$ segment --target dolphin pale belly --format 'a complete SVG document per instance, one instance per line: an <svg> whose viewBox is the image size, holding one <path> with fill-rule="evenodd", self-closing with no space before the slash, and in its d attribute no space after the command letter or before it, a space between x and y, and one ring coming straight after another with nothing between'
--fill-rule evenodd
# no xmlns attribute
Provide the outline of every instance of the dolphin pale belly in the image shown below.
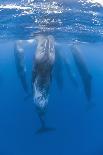
<svg viewBox="0 0 103 155"><path fill-rule="evenodd" d="M28 93L28 87L26 77L26 69L24 59L24 51L22 45L23 47L22 42L20 39L18 42L17 40L14 46L14 53L16 68L17 72L20 79L22 85L25 92Z"/></svg>
<svg viewBox="0 0 103 155"><path fill-rule="evenodd" d="M43 130L45 127L45 123L44 118L48 103L49 93L51 84L52 74L53 67L55 60L55 53L54 42L54 38L51 36L43 37L45 36L39 36L36 38L37 44L37 48L35 53L33 62L32 77L32 84L33 94L34 102L36 106L37 112L40 119L41 124Z"/></svg>
<svg viewBox="0 0 103 155"><path fill-rule="evenodd" d="M85 92L86 95L88 100L92 99L91 98L91 89L92 85L91 87L92 78L91 74L90 74L84 61L77 47L75 46L71 46L71 49L74 60L77 67L78 71L80 75L84 86Z"/></svg>

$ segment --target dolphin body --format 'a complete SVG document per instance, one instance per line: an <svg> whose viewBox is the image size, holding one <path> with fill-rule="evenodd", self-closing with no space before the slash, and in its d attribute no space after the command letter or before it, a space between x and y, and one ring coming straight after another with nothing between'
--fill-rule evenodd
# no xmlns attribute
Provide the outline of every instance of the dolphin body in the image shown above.
<svg viewBox="0 0 103 155"><path fill-rule="evenodd" d="M38 132L46 132L48 131L52 129L46 127L44 119L47 108L48 103L49 93L52 77L52 73L53 67L55 60L55 55L54 38L51 36L46 36L48 37L43 36L39 36L36 38L37 44L37 48L34 56L33 63L32 76L32 80L33 98L34 102L36 106L37 113L39 117L41 124L41 129L38 130Z"/></svg>
<svg viewBox="0 0 103 155"><path fill-rule="evenodd" d="M26 93L28 93L28 87L26 77L26 69L24 59L24 51L22 45L22 40L19 40L18 42L17 40L14 46L14 53L16 68L17 72L21 82L23 88Z"/></svg>
<svg viewBox="0 0 103 155"><path fill-rule="evenodd" d="M72 47L71 45L71 51L76 65L79 73L81 77L83 84L86 96L87 96L88 102L91 98L91 87L92 83L91 85L92 79L92 77L88 70L88 69L80 53L78 49L74 44Z"/></svg>

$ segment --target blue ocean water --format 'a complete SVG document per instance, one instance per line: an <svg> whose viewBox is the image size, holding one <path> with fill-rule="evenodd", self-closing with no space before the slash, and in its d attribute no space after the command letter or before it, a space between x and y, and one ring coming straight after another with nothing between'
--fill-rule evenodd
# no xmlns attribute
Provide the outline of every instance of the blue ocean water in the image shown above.
<svg viewBox="0 0 103 155"><path fill-rule="evenodd" d="M32 2L24 1L0 1L0 2L0 155L39 155L43 154L48 155L102 155L103 153L103 99L103 87L102 89L103 81L103 55L102 51L103 47L103 4L84 1L67 1L63 2L39 1ZM57 50L61 55L61 57L55 60L61 64L60 71L57 67L53 73L47 112L45 118L47 126L55 130L42 133L37 133L37 131L41 125L35 109L35 104L32 96L26 99L25 98L27 94L25 92L17 72L14 54L15 43L21 40L25 56L26 75L29 92L31 93L31 80L32 72L33 56L36 50L36 46L35 39L38 35L42 35L46 36L51 35L54 37ZM78 65L73 57L71 46L74 45L78 46L80 53L80 55L84 62L92 78L91 89L91 99L88 101L81 76L81 71L85 76L85 69L81 67L78 70ZM72 81L64 63L65 59L75 78L77 85ZM59 88L56 82L56 74L59 83ZM85 88L89 89L87 83ZM77 58L77 62L79 62L79 58ZM84 80L85 84L88 81Z"/></svg>

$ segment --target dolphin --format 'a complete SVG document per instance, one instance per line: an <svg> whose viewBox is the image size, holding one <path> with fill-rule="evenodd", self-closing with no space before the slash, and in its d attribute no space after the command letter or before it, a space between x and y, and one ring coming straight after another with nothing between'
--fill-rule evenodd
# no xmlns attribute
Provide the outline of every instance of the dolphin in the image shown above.
<svg viewBox="0 0 103 155"><path fill-rule="evenodd" d="M32 78L32 82L33 98L34 102L36 106L36 110L40 120L41 124L41 129L38 131L43 132L50 130L50 128L47 128L45 124L45 119L44 121L45 114L47 110L48 104L49 94L52 78L52 72L55 60L55 53L54 40L53 36L49 35L50 36L40 36L36 37L37 44L37 48L33 59Z"/></svg>
<svg viewBox="0 0 103 155"><path fill-rule="evenodd" d="M88 69L85 63L79 50L75 45L72 45L70 49L71 49L72 54L76 65L79 73L81 77L81 79L83 83L84 88L86 96L87 96L88 102L91 98L91 93L92 81L92 77L88 70Z"/></svg>
<svg viewBox="0 0 103 155"><path fill-rule="evenodd" d="M22 45L23 47L22 40L18 40L18 42L17 40L14 46L14 53L16 68L17 72L21 82L23 88L26 93L28 93L28 88L26 76L26 70L24 58L24 51Z"/></svg>

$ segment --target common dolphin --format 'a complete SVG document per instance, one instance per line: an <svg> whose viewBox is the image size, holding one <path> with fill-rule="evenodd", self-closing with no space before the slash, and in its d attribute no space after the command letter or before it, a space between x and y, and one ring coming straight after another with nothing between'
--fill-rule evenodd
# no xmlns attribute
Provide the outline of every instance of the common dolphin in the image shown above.
<svg viewBox="0 0 103 155"><path fill-rule="evenodd" d="M72 54L76 65L79 73L80 75L84 86L85 92L86 95L88 100L92 99L91 98L91 93L92 81L92 77L88 70L87 66L86 65L80 52L78 48L76 47L78 46L72 45L70 49L71 49Z"/></svg>
<svg viewBox="0 0 103 155"><path fill-rule="evenodd" d="M34 102L36 106L36 108L41 124L41 129L38 131L43 132L49 130L51 129L46 127L44 119L47 108L49 96L50 87L51 85L52 73L53 67L55 60L55 53L54 40L53 36L46 36L48 37L43 36L39 36L36 38L37 42L37 48L34 57L33 61L32 78L32 82L33 96Z"/></svg>
<svg viewBox="0 0 103 155"><path fill-rule="evenodd" d="M20 79L22 85L25 92L28 93L28 88L26 76L26 70L24 57L23 42L22 40L18 40L18 42L17 40L14 46L14 53L16 68L17 72Z"/></svg>

